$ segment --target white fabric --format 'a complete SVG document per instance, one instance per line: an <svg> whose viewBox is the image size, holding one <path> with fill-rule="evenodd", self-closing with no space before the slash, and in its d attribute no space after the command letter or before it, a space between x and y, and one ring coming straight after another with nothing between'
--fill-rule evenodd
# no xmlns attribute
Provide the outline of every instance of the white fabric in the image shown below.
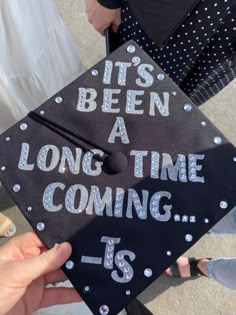
<svg viewBox="0 0 236 315"><path fill-rule="evenodd" d="M0 0L0 134L17 121L22 118L31 110L36 108L62 88L72 81L82 73L84 69L66 26L58 14L55 4L53 0Z"/></svg>
<svg viewBox="0 0 236 315"><path fill-rule="evenodd" d="M85 69L82 64L78 54L66 27L58 14L53 0L0 0L0 134L26 115L31 110L33 110L44 102L53 95L80 75ZM86 307L84 303L74 303L76 304L64 305L41 310L38 314L72 315L73 314L92 314L86 312Z"/></svg>

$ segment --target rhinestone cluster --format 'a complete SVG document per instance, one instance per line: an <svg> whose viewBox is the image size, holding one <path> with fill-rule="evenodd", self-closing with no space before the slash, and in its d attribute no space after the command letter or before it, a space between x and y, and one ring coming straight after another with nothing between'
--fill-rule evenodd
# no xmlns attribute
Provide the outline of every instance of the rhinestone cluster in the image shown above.
<svg viewBox="0 0 236 315"><path fill-rule="evenodd" d="M115 204L114 213L116 217L122 217L123 203L125 194L124 189L118 188L117 187L116 194L116 199Z"/></svg>
<svg viewBox="0 0 236 315"><path fill-rule="evenodd" d="M107 60L105 62L105 67L103 79L103 83L106 84L110 84L111 80L111 74L113 66L113 63L111 61Z"/></svg>

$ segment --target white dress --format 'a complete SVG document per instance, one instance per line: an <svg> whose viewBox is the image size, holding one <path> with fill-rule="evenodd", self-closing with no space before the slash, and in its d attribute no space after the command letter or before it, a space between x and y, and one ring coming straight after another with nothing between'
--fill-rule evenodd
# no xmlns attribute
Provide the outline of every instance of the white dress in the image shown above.
<svg viewBox="0 0 236 315"><path fill-rule="evenodd" d="M0 134L17 121L25 116L29 111L34 109L76 78L85 70L80 60L77 50L65 25L58 13L55 4L53 0L0 0Z"/></svg>
<svg viewBox="0 0 236 315"><path fill-rule="evenodd" d="M78 53L69 33L64 23L58 14L55 4L53 0L0 0L0 134L26 115L29 111L33 110L61 89L79 76L85 69L80 60ZM76 303L68 305L49 308L34 314L52 315L86 314L84 311L85 306L84 303Z"/></svg>

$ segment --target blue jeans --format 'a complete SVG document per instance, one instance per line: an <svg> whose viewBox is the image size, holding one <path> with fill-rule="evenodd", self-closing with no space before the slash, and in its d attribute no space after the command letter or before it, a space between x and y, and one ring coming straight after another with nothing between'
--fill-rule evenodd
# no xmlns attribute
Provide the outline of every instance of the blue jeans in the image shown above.
<svg viewBox="0 0 236 315"><path fill-rule="evenodd" d="M225 286L231 289L236 290L236 258L221 258L219 259L214 259L210 261L207 265L207 269L209 277L215 280ZM236 234L236 207L235 207L220 221L210 230L211 233L223 235L224 234Z"/></svg>

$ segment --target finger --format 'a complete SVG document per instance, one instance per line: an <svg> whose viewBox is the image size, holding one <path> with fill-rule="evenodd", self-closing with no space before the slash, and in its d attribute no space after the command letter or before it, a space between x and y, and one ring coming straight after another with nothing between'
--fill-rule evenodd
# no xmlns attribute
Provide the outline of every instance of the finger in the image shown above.
<svg viewBox="0 0 236 315"><path fill-rule="evenodd" d="M100 33L100 35L104 36L105 32L105 29L109 27L109 25L99 26L101 25L98 26L94 25L94 29L99 33Z"/></svg>
<svg viewBox="0 0 236 315"><path fill-rule="evenodd" d="M112 23L112 28L113 32L117 33L119 30L119 25L113 24Z"/></svg>
<svg viewBox="0 0 236 315"><path fill-rule="evenodd" d="M74 288L63 288L60 287L56 288L49 288L45 289L42 301L41 302L40 308L51 307L49 306L57 305L73 303L82 301L82 299Z"/></svg>
<svg viewBox="0 0 236 315"><path fill-rule="evenodd" d="M38 236L32 231L21 235L11 240L16 244L18 248L30 247L35 246L41 248L39 247L44 247L44 245L40 239L39 240Z"/></svg>
<svg viewBox="0 0 236 315"><path fill-rule="evenodd" d="M116 32L116 34L119 30L121 23L121 14L117 14L117 15L114 21L113 20L112 26L113 32Z"/></svg>
<svg viewBox="0 0 236 315"><path fill-rule="evenodd" d="M43 275L45 275L50 272L58 269L69 257L71 253L72 249L70 243L63 243L56 246L46 252L34 257L28 258L12 263L12 276L16 275L16 279L20 279L22 283L20 284L28 285L32 281Z"/></svg>
<svg viewBox="0 0 236 315"><path fill-rule="evenodd" d="M45 280L46 284L54 283L57 282L64 281L68 279L67 277L61 269L56 269L58 270L55 270L51 272L50 272L45 276Z"/></svg>
<svg viewBox="0 0 236 315"><path fill-rule="evenodd" d="M30 257L39 254L44 245L36 235L36 234L32 232L28 232L12 239L5 243L0 249L1 255L1 259L4 260L9 261L20 260L24 258L25 257Z"/></svg>

